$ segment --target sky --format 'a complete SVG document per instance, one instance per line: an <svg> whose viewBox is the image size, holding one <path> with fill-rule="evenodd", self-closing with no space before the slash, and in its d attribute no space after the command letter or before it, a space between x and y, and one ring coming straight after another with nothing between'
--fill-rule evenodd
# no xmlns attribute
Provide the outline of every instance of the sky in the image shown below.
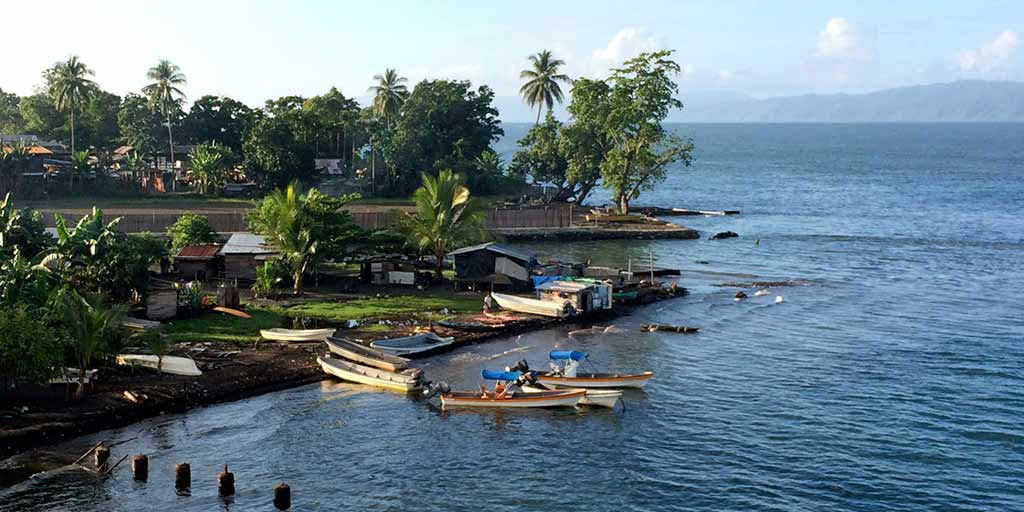
<svg viewBox="0 0 1024 512"><path fill-rule="evenodd" d="M489 85L506 104L516 97L527 56L545 48L567 63L562 70L571 76L602 77L622 61L643 51L672 48L683 72L679 79L682 94L725 91L759 97L813 93L864 92L892 87L967 79L1024 80L1024 1L681 1L430 1L191 1L74 1L35 0L31 11L45 15L0 23L0 45L6 57L0 69L0 90L26 95L40 85L42 70L74 53L95 71L95 80L105 89L120 95L142 88L146 70L163 57L179 65L188 78L187 95L194 99L206 94L227 95L257 107L270 97L319 94L336 85L346 96L364 97L374 75L391 66L413 83L426 78L456 78Z"/></svg>

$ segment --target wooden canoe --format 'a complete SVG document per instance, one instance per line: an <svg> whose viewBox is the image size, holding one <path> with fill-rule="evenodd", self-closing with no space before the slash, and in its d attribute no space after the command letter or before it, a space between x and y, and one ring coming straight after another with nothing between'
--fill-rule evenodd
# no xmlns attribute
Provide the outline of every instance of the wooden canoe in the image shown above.
<svg viewBox="0 0 1024 512"><path fill-rule="evenodd" d="M643 388L653 376L653 372L645 372L641 374L585 373L579 373L574 377L565 377L554 375L550 373L537 373L537 380L544 385L561 388Z"/></svg>
<svg viewBox="0 0 1024 512"><path fill-rule="evenodd" d="M234 316L239 318L248 319L253 317L249 314L244 312L236 309L219 306L213 308L213 311L219 312Z"/></svg>
<svg viewBox="0 0 1024 512"><path fill-rule="evenodd" d="M623 391L619 389L582 389L586 392L579 402L579 405L613 408L622 396ZM543 387L527 386L522 387L523 392L528 393L537 393L551 390ZM576 388L565 388L565 390L571 390Z"/></svg>
<svg viewBox="0 0 1024 512"><path fill-rule="evenodd" d="M385 339L377 340L370 343L371 347L380 351L397 356L414 356L437 350L451 345L455 342L453 337L441 337L434 333L430 332L406 337Z"/></svg>
<svg viewBox="0 0 1024 512"><path fill-rule="evenodd" d="M576 406L585 394L585 390L579 389L577 390L543 391L532 393L521 392L506 398L483 398L480 392L452 392L439 395L443 407L516 408L563 407Z"/></svg>
<svg viewBox="0 0 1024 512"><path fill-rule="evenodd" d="M297 342L308 341L325 341L327 337L333 335L336 329L332 328L320 329L295 329L274 328L270 329L264 329L260 331L261 337L268 340Z"/></svg>
<svg viewBox="0 0 1024 512"><path fill-rule="evenodd" d="M336 358L323 356L319 356L317 360L324 372L328 374L347 381L404 392L410 392L418 389L421 385L421 372L417 374L406 374L394 373L359 365Z"/></svg>
<svg viewBox="0 0 1024 512"><path fill-rule="evenodd" d="M164 356L163 358L161 371L165 373L187 376L200 376L202 373L191 358L172 356ZM122 365L135 365L153 369L157 369L158 363L158 357L155 355L137 354L121 354L116 356L116 363Z"/></svg>
<svg viewBox="0 0 1024 512"><path fill-rule="evenodd" d="M393 372L408 368L409 360L401 357L378 351L346 339L331 336L327 338L326 342L331 352L341 357L357 363Z"/></svg>

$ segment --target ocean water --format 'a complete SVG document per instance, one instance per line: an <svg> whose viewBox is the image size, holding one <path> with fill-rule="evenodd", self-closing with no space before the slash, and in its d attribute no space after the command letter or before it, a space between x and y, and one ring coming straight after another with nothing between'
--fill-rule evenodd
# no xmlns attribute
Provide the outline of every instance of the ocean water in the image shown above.
<svg viewBox="0 0 1024 512"><path fill-rule="evenodd" d="M674 221L699 229L704 237L690 241L617 241L534 245L543 254L616 265L654 258L659 266L681 267L688 297L652 305L614 321L620 332L577 339L566 335L574 326L492 341L422 361L428 375L460 387L476 387L481 367L499 368L524 357L539 367L551 348L582 348L600 368L656 372L645 392L629 392L618 410L444 411L418 400L338 382L327 382L151 420L3 462L6 467L53 457L48 452L80 453L100 438L115 442L114 454L149 453L151 472L148 484L132 482L127 469L104 481L72 469L53 470L0 491L0 510L271 510L272 485L283 480L293 486L293 510L784 510L922 511L1024 510L1024 270L1024 124L900 124L896 125L699 125L674 127L696 140L696 160L636 203L743 211L732 217L680 217ZM239 494L227 503L216 496L215 475L226 462L236 475ZM702 326L697 336L641 332L638 325L651 321ZM187 497L173 492L173 464L188 461L193 467L193 489ZM738 284L752 295L754 281L775 281L768 296L733 301ZM498 148L507 155L528 125L512 125ZM741 237L713 242L708 236L729 229Z"/></svg>

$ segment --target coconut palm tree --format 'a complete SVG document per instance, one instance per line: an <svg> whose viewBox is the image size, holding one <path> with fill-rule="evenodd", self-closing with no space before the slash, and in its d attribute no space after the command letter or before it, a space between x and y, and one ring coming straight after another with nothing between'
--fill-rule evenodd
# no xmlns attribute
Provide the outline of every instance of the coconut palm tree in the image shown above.
<svg viewBox="0 0 1024 512"><path fill-rule="evenodd" d="M51 68L44 72L44 78L46 82L49 95L53 98L55 107L59 111L68 112L70 117L71 137L71 152L75 153L75 112L80 108L82 104L92 96L96 89L96 84L87 77L95 74L76 56L72 55L66 61L57 63Z"/></svg>
<svg viewBox="0 0 1024 512"><path fill-rule="evenodd" d="M187 83L185 75L181 72L180 67L165 59L160 59L156 65L148 70L147 79L154 81L142 89L144 93L149 99L150 108L154 111L159 109L166 119L169 139L171 165L175 162L171 119L171 115L184 99L185 95L181 88Z"/></svg>
<svg viewBox="0 0 1024 512"><path fill-rule="evenodd" d="M265 237L266 241L280 253L282 259L290 266L293 280L293 295L302 295L302 280L305 273L317 265L317 243L313 235L313 220L309 214L308 195L302 193L301 185L297 181L293 181L284 189L277 189L265 196L259 206L249 217L249 223L252 231Z"/></svg>
<svg viewBox="0 0 1024 512"><path fill-rule="evenodd" d="M408 80L404 77L399 77L395 69L387 68L383 75L374 75L373 79L377 81L377 85L369 87L367 91L374 94L372 109L375 114L385 119L386 128L390 129L393 121L397 116L403 102L408 94L408 89L404 84Z"/></svg>
<svg viewBox="0 0 1024 512"><path fill-rule="evenodd" d="M96 356L110 353L118 349L124 334L122 323L127 313L127 305L106 305L106 297L100 294L84 297L71 288L64 288L56 293L52 310L57 313L57 318L70 336L79 368L79 385L75 394L75 398L81 398L84 390L86 371Z"/></svg>
<svg viewBox="0 0 1024 512"><path fill-rule="evenodd" d="M436 178L426 173L422 173L422 186L415 191L413 197L417 210L415 214L407 213L404 224L409 243L415 246L421 251L432 255L436 258L435 279L439 282L442 278L444 259L450 250L461 244L474 242L483 238L483 213L471 199L469 189L465 186L461 177L450 170L442 170Z"/></svg>
<svg viewBox="0 0 1024 512"><path fill-rule="evenodd" d="M525 101L531 108L536 106L538 110L537 118L535 124L538 124L544 105L550 112L555 101L561 103L565 97L558 83L570 84L571 80L567 75L558 73L558 68L566 63L562 60L553 58L550 50L543 50L537 54L528 56L533 68L520 71L520 78L528 81L519 89Z"/></svg>

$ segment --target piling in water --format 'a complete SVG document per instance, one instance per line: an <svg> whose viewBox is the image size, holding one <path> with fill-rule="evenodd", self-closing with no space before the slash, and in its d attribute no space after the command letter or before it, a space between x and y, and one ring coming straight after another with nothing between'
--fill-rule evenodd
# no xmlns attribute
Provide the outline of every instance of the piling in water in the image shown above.
<svg viewBox="0 0 1024 512"><path fill-rule="evenodd" d="M94 462L97 470L103 471L105 469L110 456L110 452L108 448L102 445L97 447L94 451Z"/></svg>
<svg viewBox="0 0 1024 512"><path fill-rule="evenodd" d="M228 466L225 464L223 472L218 474L218 487L220 496L231 496L235 494L234 475L228 471Z"/></svg>
<svg viewBox="0 0 1024 512"><path fill-rule="evenodd" d="M273 503L276 508L280 510L286 510L290 508L291 502L290 486L285 483L281 483L274 487L274 498Z"/></svg>
<svg viewBox="0 0 1024 512"><path fill-rule="evenodd" d="M137 481L144 482L148 480L148 457L143 454L137 454L132 457L131 464L133 479Z"/></svg>
<svg viewBox="0 0 1024 512"><path fill-rule="evenodd" d="M175 488L180 491L186 490L190 489L191 481L190 465L187 463L180 463L175 466Z"/></svg>

